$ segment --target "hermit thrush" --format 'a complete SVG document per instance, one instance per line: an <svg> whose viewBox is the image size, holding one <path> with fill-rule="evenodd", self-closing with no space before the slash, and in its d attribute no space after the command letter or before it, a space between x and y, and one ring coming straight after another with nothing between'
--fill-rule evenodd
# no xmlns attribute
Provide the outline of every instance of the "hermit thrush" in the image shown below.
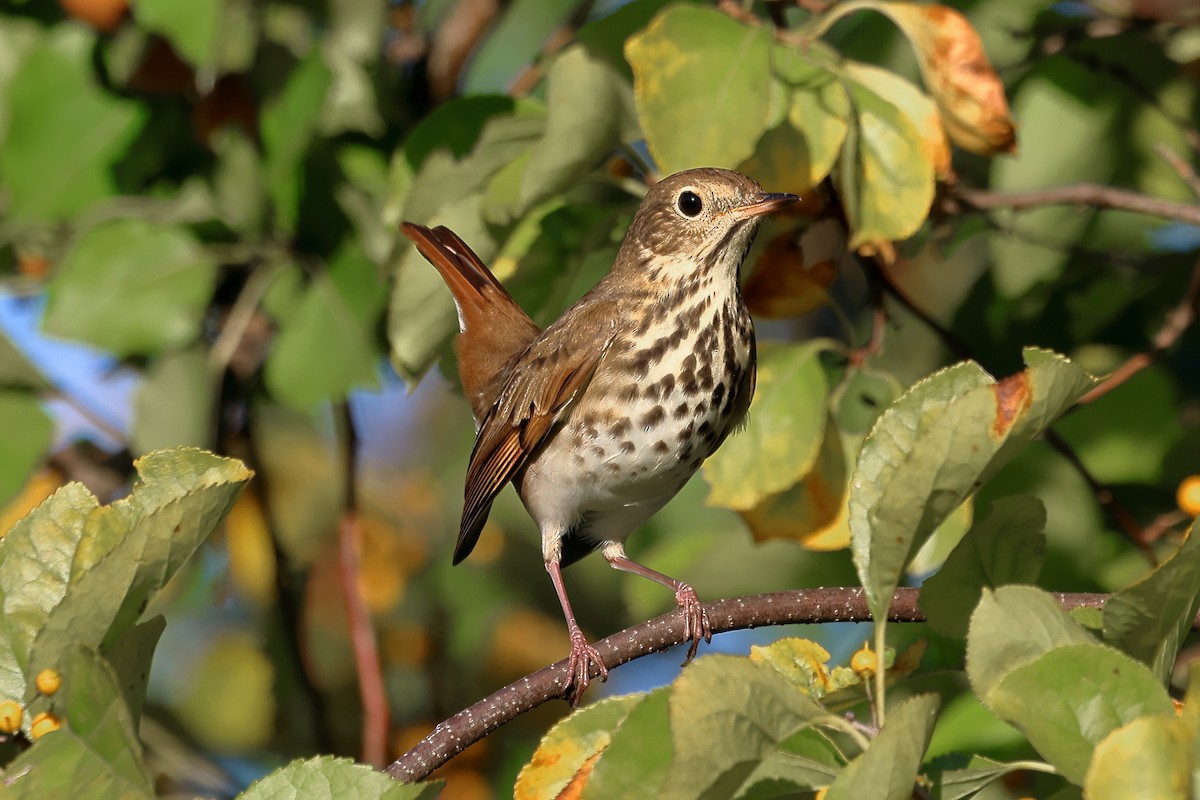
<svg viewBox="0 0 1200 800"><path fill-rule="evenodd" d="M736 172L697 168L667 177L651 187L633 220L608 275L544 331L540 331L469 247L450 230L402 223L402 230L441 274L456 301L461 332L455 343L460 375L479 429L467 472L464 509L453 562L457 564L472 551L497 493L510 481L541 531L543 556L569 628L568 686L576 702L588 685L592 666L606 679L608 670L575 621L560 570L596 549L615 568L641 575L674 590L693 657L701 639L712 640L709 623L693 587L629 560L622 545L630 534L666 503L743 420L755 387L754 330L739 288L739 271L763 215L798 200L793 194L766 194L755 181Z"/></svg>

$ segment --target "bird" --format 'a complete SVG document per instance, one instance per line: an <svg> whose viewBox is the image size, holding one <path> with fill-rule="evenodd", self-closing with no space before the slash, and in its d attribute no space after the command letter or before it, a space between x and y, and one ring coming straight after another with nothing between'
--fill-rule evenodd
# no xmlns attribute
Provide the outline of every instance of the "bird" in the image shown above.
<svg viewBox="0 0 1200 800"><path fill-rule="evenodd" d="M464 504L453 560L458 565L474 548L496 496L510 481L541 533L543 560L565 617L570 643L563 695L575 706L587 689L593 670L605 681L609 670L578 624L562 579L562 569L596 550L616 569L642 576L673 590L689 645L686 662L695 656L701 639L711 642L711 625L693 586L629 559L623 546L630 535L671 499L746 417L755 386L755 332L739 286L740 269L764 216L800 199L792 194L767 192L752 178L730 170L702 167L672 174L652 184L634 215L608 274L544 330L539 328L465 242L447 228L401 222L401 231L439 272L455 301L460 331L454 343L460 378L478 429L466 474Z"/></svg>

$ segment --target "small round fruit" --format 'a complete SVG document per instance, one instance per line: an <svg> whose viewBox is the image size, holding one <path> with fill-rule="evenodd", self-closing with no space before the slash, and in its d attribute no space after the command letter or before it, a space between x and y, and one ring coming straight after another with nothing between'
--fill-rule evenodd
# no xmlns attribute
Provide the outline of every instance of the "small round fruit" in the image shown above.
<svg viewBox="0 0 1200 800"><path fill-rule="evenodd" d="M30 732L33 740L37 740L49 733L59 730L61 727L61 721L54 715L48 712L42 712L35 716L32 722Z"/></svg>
<svg viewBox="0 0 1200 800"><path fill-rule="evenodd" d="M1190 475L1179 484L1176 497L1178 506L1183 512L1193 517L1200 517L1200 475Z"/></svg>
<svg viewBox="0 0 1200 800"><path fill-rule="evenodd" d="M851 660L851 669L856 673L860 675L869 675L875 673L877 666L877 661L875 653L865 647L854 653Z"/></svg>
<svg viewBox="0 0 1200 800"><path fill-rule="evenodd" d="M20 728L23 717L23 710L20 704L12 700L6 700L0 703L0 733L11 734L17 732Z"/></svg>
<svg viewBox="0 0 1200 800"><path fill-rule="evenodd" d="M38 691L44 695L52 695L58 691L62 683L62 678L60 673L56 670L48 668L40 671L36 677L35 681Z"/></svg>

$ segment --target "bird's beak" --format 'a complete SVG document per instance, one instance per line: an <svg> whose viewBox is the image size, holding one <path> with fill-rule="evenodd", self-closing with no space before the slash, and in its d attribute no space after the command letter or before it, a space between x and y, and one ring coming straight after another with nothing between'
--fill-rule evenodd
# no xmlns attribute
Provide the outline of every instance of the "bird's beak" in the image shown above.
<svg viewBox="0 0 1200 800"><path fill-rule="evenodd" d="M737 219L743 219L767 214L792 204L800 199L797 195L786 193L763 193L752 203L734 208L730 213Z"/></svg>

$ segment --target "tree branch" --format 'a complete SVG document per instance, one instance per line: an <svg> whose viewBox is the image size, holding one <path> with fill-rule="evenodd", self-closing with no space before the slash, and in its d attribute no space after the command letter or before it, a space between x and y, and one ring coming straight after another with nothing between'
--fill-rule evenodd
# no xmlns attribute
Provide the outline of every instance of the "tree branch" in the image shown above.
<svg viewBox="0 0 1200 800"><path fill-rule="evenodd" d="M511 720L552 699L563 698L567 679L565 658L503 688L439 724L429 735L385 770L392 777L403 782L421 781L459 752ZM866 622L872 620L863 589L842 587L796 590L726 599L704 604L714 633L785 624L841 622ZM610 668L682 643L687 639L679 614L674 611L596 642L595 647ZM917 604L917 589L901 588L896 591L887 616L892 622L922 622L925 618ZM1109 595L1090 593L1057 593L1053 594L1063 608L1101 607Z"/></svg>
<svg viewBox="0 0 1200 800"><path fill-rule="evenodd" d="M1200 226L1200 205L1189 204L1159 199L1128 190L1092 183L1080 183L1023 192L998 192L959 185L953 188L952 196L964 204L978 210L1005 208L1019 210L1051 205L1075 205L1135 212Z"/></svg>

